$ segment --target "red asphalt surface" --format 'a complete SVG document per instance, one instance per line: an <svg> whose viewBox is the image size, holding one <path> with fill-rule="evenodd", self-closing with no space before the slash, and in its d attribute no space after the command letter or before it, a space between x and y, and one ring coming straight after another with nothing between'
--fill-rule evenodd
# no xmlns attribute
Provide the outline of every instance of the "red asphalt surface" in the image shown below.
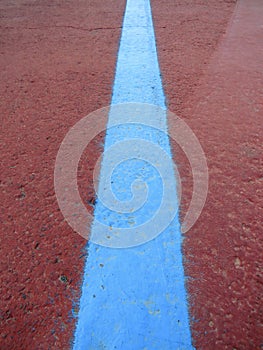
<svg viewBox="0 0 263 350"><path fill-rule="evenodd" d="M56 155L60 144L70 127L87 114L110 103L113 79L125 1L38 1L12 1L4 0L0 2L1 126L1 189L3 194L1 209L1 274L0 349L70 349L76 320L72 316L72 308L76 314L85 255L85 240L68 226L58 208L53 187L53 174ZM185 234L184 249L193 341L197 349L262 349L262 265L262 183L263 99L262 38L263 4L260 0L240 1L222 0L151 0L161 72L169 109L184 119L196 134L206 154L210 177L208 198L201 216L192 229ZM103 136L101 134L83 155L79 173L79 184L84 200L92 202L94 194L91 180L93 165L102 150ZM186 211L191 195L191 173L184 156L173 146L183 185L182 218Z"/></svg>

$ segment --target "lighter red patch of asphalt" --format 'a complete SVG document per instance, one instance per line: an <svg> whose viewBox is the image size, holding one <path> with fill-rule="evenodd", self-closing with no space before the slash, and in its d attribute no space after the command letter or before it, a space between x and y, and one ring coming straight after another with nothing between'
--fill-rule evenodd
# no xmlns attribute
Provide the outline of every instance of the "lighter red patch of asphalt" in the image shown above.
<svg viewBox="0 0 263 350"><path fill-rule="evenodd" d="M86 241L68 226L59 210L54 193L53 174L56 155L61 142L71 126L87 114L110 103L111 93L125 1L111 1L92 0L88 2L82 0L72 1L34 0L16 1L5 0L0 3L1 55L1 85L0 89L1 103L1 189L2 193L1 210L1 257L0 346L1 350L19 349L68 349L74 330L74 320L72 316L72 309L78 298L85 256L83 249ZM82 179L92 178L92 164L99 154L98 142L89 147L89 158L86 167L85 177L80 178L80 183L83 188L85 183ZM91 181L86 181L85 193L88 200L92 200L93 192Z"/></svg>
<svg viewBox="0 0 263 350"><path fill-rule="evenodd" d="M262 157L263 129L262 125L263 105L262 34L263 4L261 0L238 1L236 8L231 1L199 1L195 3L191 1L180 1L173 7L171 1L154 1L153 6L161 69L170 109L175 110L179 116L184 118L195 133L203 146L208 162L210 178L208 198L202 214L195 226L185 235L184 248L186 275L190 277L187 282L189 296L193 340L197 349L254 349L261 349L263 345L262 336L262 266L263 262L262 249L262 178L263 170ZM183 156L175 147L175 154L183 182L184 194L181 215L185 213L191 197L191 175Z"/></svg>

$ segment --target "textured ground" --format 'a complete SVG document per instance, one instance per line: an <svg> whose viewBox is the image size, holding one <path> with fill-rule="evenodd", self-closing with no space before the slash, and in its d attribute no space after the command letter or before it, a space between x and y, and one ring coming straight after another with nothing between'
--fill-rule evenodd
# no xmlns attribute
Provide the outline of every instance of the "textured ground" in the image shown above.
<svg viewBox="0 0 263 350"><path fill-rule="evenodd" d="M69 349L74 327L72 313L78 296L82 269L85 256L83 249L85 241L71 230L59 212L53 189L53 173L55 158L61 141L70 127L88 113L109 104L125 1L79 1L10 1L4 0L0 2L1 126L1 188L3 195L1 210L1 314L1 349ZM238 91L240 78L233 77L232 88L225 99L225 82L222 78L227 68L217 69L217 81L213 74L221 59L220 52L235 6L235 0L201 0L153 0L152 5L161 70L169 108L187 121L198 137L206 153L210 172L210 191L204 211L193 229L186 234L184 245L186 272L191 277L188 281L194 342L198 349L260 349L259 307L260 283L260 214L260 184L262 189L262 164L260 160L260 149L262 142L262 128L259 117L260 108L258 91L262 90L262 78L248 88L241 107ZM80 169L80 188L89 187L86 199L92 201L93 193L91 183L84 182L84 174L89 179L93 162L99 151L101 138L89 148L87 164ZM191 176L184 157L179 151L176 156L184 185L183 216L190 198ZM253 70L244 75L242 68L240 77L244 85L249 76L256 76ZM224 107L230 105L233 109L225 111Z"/></svg>
<svg viewBox="0 0 263 350"><path fill-rule="evenodd" d="M153 1L153 9L157 32L157 39L161 67L169 108L185 119L197 136L206 154L209 170L209 192L203 212L197 223L185 236L184 247L186 273L188 277L188 287L194 344L199 349L241 349L248 350L261 349L263 345L262 330L263 312L260 300L262 296L262 219L263 215L262 190L262 177L263 171L262 154L263 131L262 122L263 79L262 62L263 51L260 44L263 10L261 1L240 1L234 9L234 1L178 1L175 7L172 1ZM183 217L191 198L192 183L190 170L186 159L175 145L175 154L182 179L184 192L181 216Z"/></svg>
<svg viewBox="0 0 263 350"><path fill-rule="evenodd" d="M60 144L69 128L82 117L92 111L109 104L114 73L116 56L125 1L90 1L88 5L86 1L27 1L1 1L0 7L1 43L1 88L1 190L3 194L1 209L1 340L1 349L67 349L73 334L74 324L72 317L72 307L77 299L83 264L85 257L83 250L85 240L72 231L64 220L57 205L53 187L53 175L55 158ZM94 154L92 147L89 156Z"/></svg>

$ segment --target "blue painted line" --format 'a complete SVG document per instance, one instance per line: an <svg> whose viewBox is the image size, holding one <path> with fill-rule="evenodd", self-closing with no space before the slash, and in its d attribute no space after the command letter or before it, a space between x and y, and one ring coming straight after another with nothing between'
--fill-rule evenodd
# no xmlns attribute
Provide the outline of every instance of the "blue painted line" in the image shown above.
<svg viewBox="0 0 263 350"><path fill-rule="evenodd" d="M117 349L122 350L159 350L192 349L182 260L180 223L177 215L171 218L168 227L159 235L145 244L123 249L111 248L95 244L99 227L98 222L108 226L119 228L141 227L143 220L149 221L153 213L158 209L165 190L162 185L162 177L148 162L143 159L130 159L118 165L114 170L111 177L113 190L117 199L123 203L133 202L133 194L130 187L134 180L148 183L147 201L142 207L130 214L117 212L110 209L99 199L96 204L91 235L92 239L87 245L88 255L85 268L73 350ZM112 100L112 105L129 102L147 103L165 108L165 100L160 76L149 0L127 0L117 64ZM113 108L109 115L107 135L105 141L105 155L101 167L99 191L99 198L104 198L103 178L109 173L106 152L123 141L136 140L154 143L171 157L169 141L165 132L167 128L165 113L152 113L152 108L136 106L131 105L131 109L127 109L128 113L119 113ZM177 206L175 178L171 167L168 171L169 183L169 193ZM165 215L160 220L167 220ZM134 112L129 112L134 108Z"/></svg>

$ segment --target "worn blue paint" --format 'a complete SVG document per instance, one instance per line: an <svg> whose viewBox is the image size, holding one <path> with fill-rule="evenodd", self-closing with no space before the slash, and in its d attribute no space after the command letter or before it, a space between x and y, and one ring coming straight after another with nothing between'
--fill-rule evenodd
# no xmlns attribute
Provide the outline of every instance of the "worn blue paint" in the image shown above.
<svg viewBox="0 0 263 350"><path fill-rule="evenodd" d="M88 255L85 267L81 298L73 350L97 350L101 349L138 350L159 350L192 349L188 318L186 294L184 283L184 274L182 262L180 225L177 213L167 228L156 238L142 245L123 249L110 248L95 244L98 226L97 221L115 227L129 228L131 224L126 214L115 213L98 201L96 205L92 230L92 241L87 245ZM153 104L165 108L165 102L159 69L149 0L128 0L124 20L111 105L127 102L137 102ZM130 114L127 121L127 115L116 113L114 107L109 116L108 129L105 141L105 152L118 142L131 139L149 141L157 145L171 157L169 142L165 132L167 127L165 113L147 114L147 106L144 107L144 115L135 112ZM112 174L112 187L119 201L132 201L131 183L136 179L148 183L148 198L146 204L134 212L132 226L140 226L144 218L148 219L159 207L163 192L161 177L155 169L143 160L132 159L118 166ZM177 205L175 176L170 169L169 191L174 195L174 207ZM107 173L106 160L102 162L100 180ZM99 195L103 197L103 184L99 183ZM117 124L127 123L122 126Z"/></svg>

